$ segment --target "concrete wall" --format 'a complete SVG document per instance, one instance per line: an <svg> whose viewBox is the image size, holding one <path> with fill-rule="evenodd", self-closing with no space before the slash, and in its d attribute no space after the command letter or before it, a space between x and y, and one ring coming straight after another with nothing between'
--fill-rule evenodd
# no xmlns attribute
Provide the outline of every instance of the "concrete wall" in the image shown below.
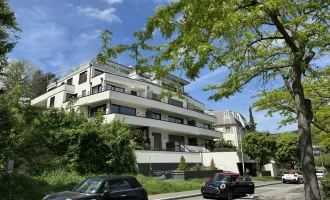
<svg viewBox="0 0 330 200"><path fill-rule="evenodd" d="M201 153L194 153L180 152L176 152L156 151L151 151L137 150L136 149L135 154L137 158L137 162L140 163L179 163L180 161L181 156L185 156L186 163L202 163L202 157Z"/></svg>
<svg viewBox="0 0 330 200"><path fill-rule="evenodd" d="M211 152L209 153L202 153L203 162L202 162L204 166L210 166L210 165L212 158L217 168L226 171L230 171L239 173L238 166L237 168L237 163L240 163L241 161L241 154L237 152ZM246 156L244 156L244 162L254 163L255 162Z"/></svg>

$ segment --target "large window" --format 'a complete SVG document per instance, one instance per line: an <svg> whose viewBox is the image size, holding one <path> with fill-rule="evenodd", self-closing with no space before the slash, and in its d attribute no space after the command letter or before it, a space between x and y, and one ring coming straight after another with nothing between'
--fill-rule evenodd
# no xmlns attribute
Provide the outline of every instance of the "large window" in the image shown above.
<svg viewBox="0 0 330 200"><path fill-rule="evenodd" d="M55 96L54 96L50 98L50 105L48 106L53 107L54 107L55 100Z"/></svg>
<svg viewBox="0 0 330 200"><path fill-rule="evenodd" d="M136 116L136 109L134 108L132 108L124 106L119 105L111 104L111 111L112 113L116 113L128 115Z"/></svg>
<svg viewBox="0 0 330 200"><path fill-rule="evenodd" d="M87 71L80 73L79 78L79 84L85 83L87 80Z"/></svg>
<svg viewBox="0 0 330 200"><path fill-rule="evenodd" d="M169 98L168 101L169 104L180 107L183 107L183 102L176 100L175 100L171 98Z"/></svg>
<svg viewBox="0 0 330 200"><path fill-rule="evenodd" d="M229 127L225 127L225 133L230 133L231 132L231 128Z"/></svg>
<svg viewBox="0 0 330 200"><path fill-rule="evenodd" d="M160 101L160 99L159 99L157 94L153 93L152 94L152 99L158 101Z"/></svg>
<svg viewBox="0 0 330 200"><path fill-rule="evenodd" d="M106 104L102 104L104 105L97 106L90 109L90 117L93 117L97 111L101 109L101 111L102 109L105 115L106 113Z"/></svg>
<svg viewBox="0 0 330 200"><path fill-rule="evenodd" d="M93 87L92 90L92 94L95 94L101 92L102 90L101 84L98 85Z"/></svg>
<svg viewBox="0 0 330 200"><path fill-rule="evenodd" d="M163 88L168 90L176 92L177 88L171 85L169 85L163 82L162 84Z"/></svg>
<svg viewBox="0 0 330 200"><path fill-rule="evenodd" d="M161 120L161 114L157 113L152 112L154 113L152 113L152 118L154 119Z"/></svg>
<svg viewBox="0 0 330 200"><path fill-rule="evenodd" d="M69 85L73 85L73 78L71 78L67 80L67 84Z"/></svg>
<svg viewBox="0 0 330 200"><path fill-rule="evenodd" d="M178 123L179 124L183 124L183 120L184 119L180 118L169 116L168 119L169 122Z"/></svg>
<svg viewBox="0 0 330 200"><path fill-rule="evenodd" d="M123 93L125 92L125 89L123 88L111 85L112 86L110 86L112 91L115 91Z"/></svg>
<svg viewBox="0 0 330 200"><path fill-rule="evenodd" d="M200 123L200 128L209 129L210 129L210 125L208 124Z"/></svg>
<svg viewBox="0 0 330 200"><path fill-rule="evenodd" d="M96 69L94 71L94 77L98 76L99 75L105 73L103 71Z"/></svg>
<svg viewBox="0 0 330 200"><path fill-rule="evenodd" d="M66 100L66 102L72 99L72 98L76 98L77 96L77 94L73 94L67 93L66 96L65 102Z"/></svg>

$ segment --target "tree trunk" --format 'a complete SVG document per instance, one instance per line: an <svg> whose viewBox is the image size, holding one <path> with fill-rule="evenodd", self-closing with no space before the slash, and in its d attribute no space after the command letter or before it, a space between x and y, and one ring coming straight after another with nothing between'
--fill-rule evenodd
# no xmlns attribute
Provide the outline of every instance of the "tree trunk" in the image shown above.
<svg viewBox="0 0 330 200"><path fill-rule="evenodd" d="M294 169L295 164L291 163L290 162L291 168L292 169Z"/></svg>
<svg viewBox="0 0 330 200"><path fill-rule="evenodd" d="M311 122L312 118L311 105L310 100L305 99L304 95L304 91L301 82L301 63L296 60L294 65L292 69L293 75L293 84L292 82L293 95L296 105L297 116L298 120L299 140L301 155L302 166L304 175L305 200L321 200L319 187L318 182L316 176L315 163L313 153L311 131Z"/></svg>
<svg viewBox="0 0 330 200"><path fill-rule="evenodd" d="M263 166L262 164L257 164L258 167L259 177L262 177L262 172L263 168L262 170Z"/></svg>

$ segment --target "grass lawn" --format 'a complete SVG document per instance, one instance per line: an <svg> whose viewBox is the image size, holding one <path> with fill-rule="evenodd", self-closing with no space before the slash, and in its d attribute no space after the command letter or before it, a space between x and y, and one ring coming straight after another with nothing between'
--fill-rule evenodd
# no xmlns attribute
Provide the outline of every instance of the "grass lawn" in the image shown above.
<svg viewBox="0 0 330 200"><path fill-rule="evenodd" d="M78 183L82 181L87 177L96 176L94 175L90 175L82 176L75 173L70 173L63 171L55 171L57 172L47 173L38 177L34 177L19 175L7 175L3 177L0 177L0 200L39 200L49 193L62 191L69 190L73 189ZM185 181L173 180L160 180L149 177L138 175L137 178L141 184L145 187L149 195L156 194L176 192L200 189L201 184L207 180L205 179L193 179Z"/></svg>

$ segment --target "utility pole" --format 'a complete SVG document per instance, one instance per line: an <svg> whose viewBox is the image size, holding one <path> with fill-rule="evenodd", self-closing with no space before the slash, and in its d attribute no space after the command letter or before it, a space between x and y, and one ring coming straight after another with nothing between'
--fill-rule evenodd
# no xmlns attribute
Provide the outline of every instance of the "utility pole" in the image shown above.
<svg viewBox="0 0 330 200"><path fill-rule="evenodd" d="M244 129L242 127L240 133L240 138L241 152L242 166L242 177L244 174L245 170L244 157L243 153L242 138L242 133Z"/></svg>

